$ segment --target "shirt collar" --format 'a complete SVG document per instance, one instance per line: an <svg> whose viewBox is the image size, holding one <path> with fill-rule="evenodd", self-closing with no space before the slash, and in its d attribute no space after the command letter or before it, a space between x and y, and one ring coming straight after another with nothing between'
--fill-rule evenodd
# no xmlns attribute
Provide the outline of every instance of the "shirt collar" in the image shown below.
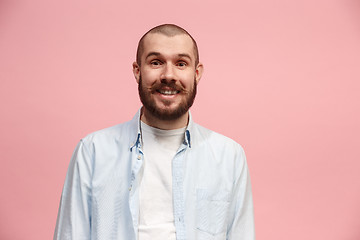
<svg viewBox="0 0 360 240"><path fill-rule="evenodd" d="M189 147L190 149L191 147L191 138L193 130L193 124L191 112L189 110L189 119L187 127L185 131L185 142Z"/></svg>
<svg viewBox="0 0 360 240"><path fill-rule="evenodd" d="M129 123L130 125L130 151L132 151L133 147L141 148L141 127L140 121L141 111L141 107ZM191 148L191 137L193 129L193 125L192 116L189 110L189 121L185 131L185 135L184 142L187 145Z"/></svg>
<svg viewBox="0 0 360 240"><path fill-rule="evenodd" d="M140 125L141 107L129 123L130 125L130 151L132 151L133 147L141 147L141 132Z"/></svg>

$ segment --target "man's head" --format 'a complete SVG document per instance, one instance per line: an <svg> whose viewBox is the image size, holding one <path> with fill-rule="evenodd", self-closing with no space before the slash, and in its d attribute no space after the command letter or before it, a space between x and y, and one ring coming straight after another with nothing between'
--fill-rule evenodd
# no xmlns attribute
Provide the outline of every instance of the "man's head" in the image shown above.
<svg viewBox="0 0 360 240"><path fill-rule="evenodd" d="M162 34L169 37L174 37L172 36L184 34L190 37L193 43L195 58L195 64L196 66L199 62L199 53L196 41L195 40L186 30L176 25L172 24L162 24L151 29L143 35L139 41L137 49L136 60L137 63L140 67L141 63L141 56L144 50L144 38L149 34L157 33Z"/></svg>
<svg viewBox="0 0 360 240"><path fill-rule="evenodd" d="M193 103L196 93L196 86L202 75L203 66L199 61L196 43L192 37L183 29L177 26L166 24L153 28L144 35L139 42L137 54L137 61L133 63L133 69L134 75L139 85L139 95L144 107L144 113L156 119L168 121L175 120L185 116Z"/></svg>

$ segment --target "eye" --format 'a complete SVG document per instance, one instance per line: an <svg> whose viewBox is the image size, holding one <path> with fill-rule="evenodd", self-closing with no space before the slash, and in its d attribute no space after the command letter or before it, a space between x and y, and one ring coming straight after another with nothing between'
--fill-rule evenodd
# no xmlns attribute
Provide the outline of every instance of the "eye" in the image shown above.
<svg viewBox="0 0 360 240"><path fill-rule="evenodd" d="M177 63L177 66L182 67L188 66L187 65L187 63L183 61L181 61Z"/></svg>
<svg viewBox="0 0 360 240"><path fill-rule="evenodd" d="M161 63L159 60L153 60L149 63L154 66L158 66L162 64Z"/></svg>

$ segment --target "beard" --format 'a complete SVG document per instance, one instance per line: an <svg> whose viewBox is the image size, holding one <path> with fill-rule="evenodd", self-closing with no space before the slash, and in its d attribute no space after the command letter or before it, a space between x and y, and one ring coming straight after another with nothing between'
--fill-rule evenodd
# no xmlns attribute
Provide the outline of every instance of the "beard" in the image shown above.
<svg viewBox="0 0 360 240"><path fill-rule="evenodd" d="M150 90L146 89L142 84L141 74L139 78L138 90L141 102L146 110L155 117L161 120L175 120L187 113L189 109L193 104L197 91L197 83L194 77L194 81L193 88L187 91L182 87L177 85L173 82L155 84ZM156 91L165 86L180 92L177 94L186 94L186 98L181 102L177 108L173 109L162 109L158 107L156 103L152 98L152 96ZM164 104L168 106L171 104L171 101L163 101Z"/></svg>

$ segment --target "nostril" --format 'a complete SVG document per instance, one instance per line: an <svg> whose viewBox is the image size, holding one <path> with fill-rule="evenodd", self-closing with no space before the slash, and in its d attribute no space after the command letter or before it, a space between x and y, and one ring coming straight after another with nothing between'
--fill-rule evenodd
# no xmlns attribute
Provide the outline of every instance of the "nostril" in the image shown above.
<svg viewBox="0 0 360 240"><path fill-rule="evenodd" d="M166 78L162 78L161 81L161 83L168 83L168 80Z"/></svg>

